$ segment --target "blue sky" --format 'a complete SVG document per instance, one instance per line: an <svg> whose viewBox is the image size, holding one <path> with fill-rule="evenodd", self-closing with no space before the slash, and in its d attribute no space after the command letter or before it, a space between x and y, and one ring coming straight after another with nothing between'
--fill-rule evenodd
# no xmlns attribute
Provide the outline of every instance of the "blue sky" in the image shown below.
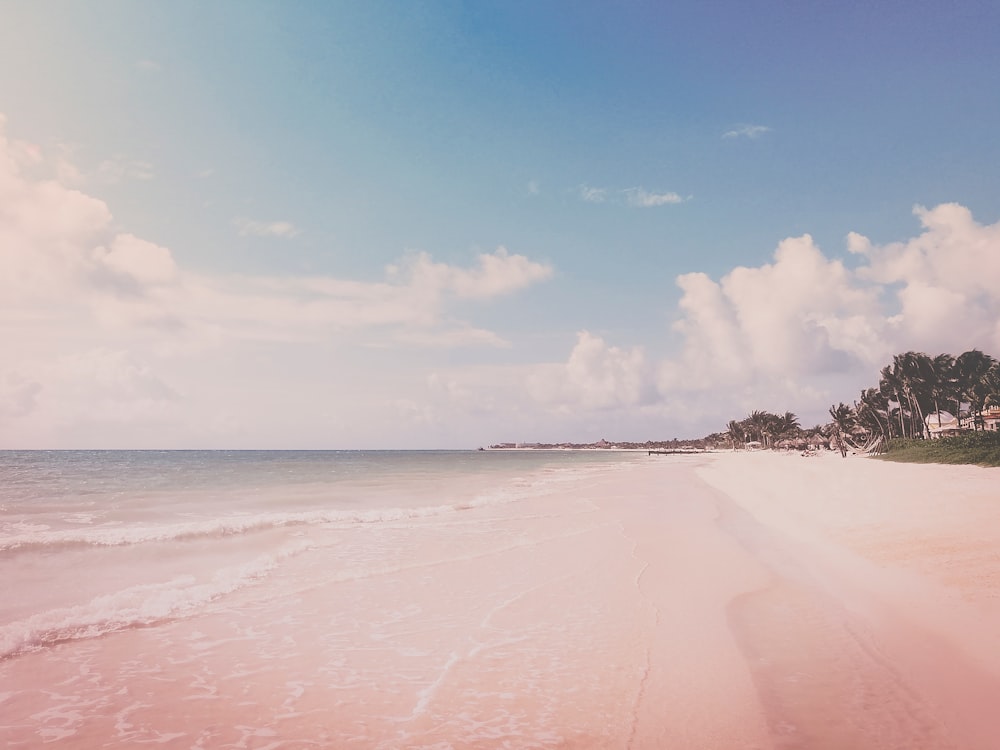
<svg viewBox="0 0 1000 750"><path fill-rule="evenodd" d="M822 420L830 403L852 400L892 353L910 348L957 353L972 346L1000 355L998 233L1000 182L1000 48L995 39L1000 10L990 3L339 3L181 2L148 4L8 2L0 12L0 93L8 201L0 216L5 266L7 360L0 365L0 445L7 447L464 447L504 440L652 439L703 435L754 408L797 412L808 425Z"/></svg>

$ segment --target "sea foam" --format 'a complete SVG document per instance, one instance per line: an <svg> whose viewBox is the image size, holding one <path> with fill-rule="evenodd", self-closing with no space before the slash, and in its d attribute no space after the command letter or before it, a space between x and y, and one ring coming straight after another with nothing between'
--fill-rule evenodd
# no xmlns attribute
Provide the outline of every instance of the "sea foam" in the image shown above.
<svg viewBox="0 0 1000 750"><path fill-rule="evenodd" d="M158 523L154 525L131 525L115 524L54 530L43 524L8 524L0 541L0 553L7 552L84 546L113 547L152 543L194 540L200 538L227 537L285 527L333 524L372 524L422 518L469 510L481 507L524 500L545 493L545 483L523 485L514 490L493 491L453 503L425 506L285 512L271 512L249 515L239 515L195 521Z"/></svg>
<svg viewBox="0 0 1000 750"><path fill-rule="evenodd" d="M64 642L97 637L111 633L190 616L212 601L252 584L268 575L283 561L311 549L313 544L301 539L246 563L222 568L204 582L190 575L178 576L168 581L137 585L109 594L99 596L84 604L45 611L0 627L0 661L25 653L57 645Z"/></svg>

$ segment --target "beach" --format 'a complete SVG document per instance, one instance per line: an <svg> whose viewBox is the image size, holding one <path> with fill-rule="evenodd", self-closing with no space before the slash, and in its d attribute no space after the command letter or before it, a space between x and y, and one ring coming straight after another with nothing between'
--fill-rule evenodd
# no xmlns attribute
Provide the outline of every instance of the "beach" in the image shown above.
<svg viewBox="0 0 1000 750"><path fill-rule="evenodd" d="M401 469L392 457L336 482L324 478L344 457L307 456L270 464L266 455L238 465L213 457L191 457L184 476L204 476L197 485L164 484L178 458L167 457L131 484L109 486L78 507L82 468L62 469L60 509L33 498L6 496L0 568L9 591L0 623L0 743L9 748L158 746L170 748L962 748L996 748L1000 740L1000 474L993 468L891 464L851 455L748 452L655 456L600 451L593 456L415 456ZM100 474L98 456L85 469Z"/></svg>

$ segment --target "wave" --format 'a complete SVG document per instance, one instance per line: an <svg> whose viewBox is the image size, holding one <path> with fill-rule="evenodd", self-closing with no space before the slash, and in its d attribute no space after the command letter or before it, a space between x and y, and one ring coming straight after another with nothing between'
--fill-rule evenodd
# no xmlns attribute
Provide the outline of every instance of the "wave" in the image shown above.
<svg viewBox="0 0 1000 750"><path fill-rule="evenodd" d="M0 536L0 553L6 552L86 546L113 547L162 542L190 541L202 538L221 538L285 527L332 524L370 524L422 518L526 499L540 493L540 487L517 487L516 493L501 490L452 504L405 508L380 508L365 510L335 510L269 513L154 525L104 526L52 530L44 526L22 527L7 526L16 533Z"/></svg>
<svg viewBox="0 0 1000 750"><path fill-rule="evenodd" d="M36 531L12 535L0 540L0 552L40 548L86 546L113 547L150 543L194 540L199 538L233 536L276 528L337 522L375 522L383 520L395 520L404 517L404 513L394 514L337 511L331 512L271 513L148 526L104 526L95 528Z"/></svg>
<svg viewBox="0 0 1000 750"><path fill-rule="evenodd" d="M84 604L42 612L0 627L0 661L70 641L93 638L125 630L146 627L191 615L210 602L260 580L286 559L313 548L312 544L303 540L286 546L273 553L263 555L250 562L221 569L208 580L200 582L192 576L180 576L166 582L136 585L111 594L99 596Z"/></svg>

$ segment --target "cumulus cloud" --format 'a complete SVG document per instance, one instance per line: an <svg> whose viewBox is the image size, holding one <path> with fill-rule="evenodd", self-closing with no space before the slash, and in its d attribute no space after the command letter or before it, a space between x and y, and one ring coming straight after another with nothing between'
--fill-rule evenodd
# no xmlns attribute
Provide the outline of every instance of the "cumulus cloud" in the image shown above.
<svg viewBox="0 0 1000 750"><path fill-rule="evenodd" d="M771 127L760 125L744 124L723 133L723 138L733 138L744 137L752 139L757 138L766 133L771 131Z"/></svg>
<svg viewBox="0 0 1000 750"><path fill-rule="evenodd" d="M949 202L930 209L918 205L914 211L925 231L910 240L877 246L857 235L853 241L854 251L868 262L858 269L858 277L886 289L894 303L890 323L894 338L907 348L923 348L949 351L954 348L976 346L997 352L1000 347L1000 222L985 226L978 223L966 207Z"/></svg>
<svg viewBox="0 0 1000 750"><path fill-rule="evenodd" d="M122 233L113 237L108 247L98 246L94 251L93 256L98 265L118 276L132 281L141 286L146 285L167 284L175 278L177 269L171 253L168 249L126 233Z"/></svg>
<svg viewBox="0 0 1000 750"><path fill-rule="evenodd" d="M550 406L564 408L604 409L639 406L649 401L655 394L652 373L642 349L638 347L627 350L608 345L602 338L587 331L580 331L577 336L577 341L565 364L552 367L540 368L529 381L530 392L537 400Z"/></svg>
<svg viewBox="0 0 1000 750"><path fill-rule="evenodd" d="M674 328L683 339L683 356L668 369L667 385L671 388L750 380L755 377L783 375L799 378L842 371L871 371L896 352L909 349L956 352L974 347L1000 351L997 322L1000 317L1000 223L986 227L976 222L966 208L949 203L931 210L915 209L925 231L910 240L879 246L857 233L848 234L847 250L865 261L851 271L840 261L826 257L808 235L781 242L771 263L755 268L735 268L717 282L697 274L679 277L681 316Z"/></svg>
<svg viewBox="0 0 1000 750"><path fill-rule="evenodd" d="M0 122L0 327L6 354L0 366L0 443L29 435L28 420L43 445L47 435L66 434L67 420L101 419L105 421L166 418L182 391L172 383L177 357L250 345L308 343L327 347L335 335L339 342L430 347L509 346L501 336L454 318L451 310L457 303L488 302L550 278L553 268L502 248L480 254L467 266L441 263L425 252L410 253L385 270L383 279L362 281L326 276L211 274L183 267L169 248L117 228L106 203L60 182L58 166L30 144L7 139ZM286 222L256 223L246 220L241 227L287 237L297 230ZM34 173L48 164L50 175L41 178Z"/></svg>
<svg viewBox="0 0 1000 750"><path fill-rule="evenodd" d="M675 280L681 292L673 326L661 340L624 348L590 331L580 331L562 359L531 364L438 368L417 403L431 403L439 425L488 423L493 440L544 440L694 436L722 429L726 422L756 409L796 412L805 425L824 421L829 404L849 400L877 380L878 369L896 353L910 349L957 353L974 347L1000 354L1000 224L982 226L960 205L916 210L923 231L903 242L878 245L856 233L847 236L845 254L852 262L825 253L808 234L782 240L767 264L733 268L716 279L704 273L683 274ZM446 274L432 274L436 288L449 288ZM668 356L652 354L676 344Z"/></svg>
<svg viewBox="0 0 1000 750"><path fill-rule="evenodd" d="M241 217L233 222L240 236L250 236L292 238L296 236L301 232L291 223L286 221L259 221Z"/></svg>
<svg viewBox="0 0 1000 750"><path fill-rule="evenodd" d="M973 347L1000 354L1000 223L982 226L962 205L946 204L930 209L914 209L924 231L909 240L879 246L855 232L846 236L847 251L861 262L853 268L823 252L809 235L782 240L768 264L734 268L717 280L703 273L687 273L676 278L681 294L672 331L679 348L674 355L652 363L642 347L623 351L586 332L579 334L576 346L565 363L540 365L530 381L535 401L566 410L632 409L639 405L653 405L679 423L700 414L701 429L716 429L745 409L764 408L816 414L821 419L828 403L853 398L859 388L875 383L878 369L900 350L959 353Z"/></svg>

